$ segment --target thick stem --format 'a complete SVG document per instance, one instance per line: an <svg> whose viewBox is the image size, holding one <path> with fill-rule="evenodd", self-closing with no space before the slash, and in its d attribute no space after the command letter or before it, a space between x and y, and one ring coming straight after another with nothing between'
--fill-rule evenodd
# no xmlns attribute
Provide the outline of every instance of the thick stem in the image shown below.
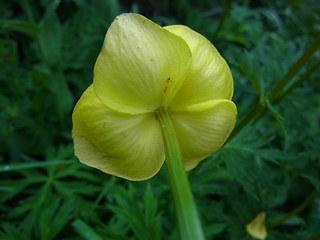
<svg viewBox="0 0 320 240"><path fill-rule="evenodd" d="M184 167L180 148L173 126L168 110L164 108L162 108L157 111L157 116L161 124L164 141L166 152L166 162L170 185L174 202L176 215L181 239L184 240L201 240L205 239L202 229L196 206Z"/></svg>

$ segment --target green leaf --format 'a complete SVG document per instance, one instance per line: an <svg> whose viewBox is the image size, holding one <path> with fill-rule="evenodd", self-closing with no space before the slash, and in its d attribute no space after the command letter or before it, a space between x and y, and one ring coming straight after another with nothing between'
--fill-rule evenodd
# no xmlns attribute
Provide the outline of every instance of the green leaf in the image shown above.
<svg viewBox="0 0 320 240"><path fill-rule="evenodd" d="M205 226L205 235L208 236L214 235L219 233L225 230L225 228L229 225L226 223L212 223L212 224Z"/></svg>
<svg viewBox="0 0 320 240"><path fill-rule="evenodd" d="M92 228L87 224L80 219L76 219L72 224L72 225L74 229L83 239L88 240L102 240L103 238L98 235L93 228Z"/></svg>
<svg viewBox="0 0 320 240"><path fill-rule="evenodd" d="M134 189L132 185L129 185L129 190L121 189L115 196L116 202L117 200L117 205L110 205L109 208L115 213L118 218L127 223L135 234L136 238L141 240L156 239L160 239L159 222L159 216L157 212L157 202L150 189L147 188L146 193L143 204L135 197L134 193Z"/></svg>
<svg viewBox="0 0 320 240"><path fill-rule="evenodd" d="M17 228L17 226L12 223L8 222L0 221L0 225L3 230L4 231L0 231L0 239L9 240L26 240L30 239L26 236L26 234L20 231L21 230Z"/></svg>
<svg viewBox="0 0 320 240"><path fill-rule="evenodd" d="M37 34L38 28L36 25L26 22L22 21L12 20L0 20L0 27L7 28L10 30L18 31L32 36L33 37Z"/></svg>
<svg viewBox="0 0 320 240"><path fill-rule="evenodd" d="M149 185L148 183L144 197L144 221L147 225L147 229L149 233L149 234L151 238L156 240L160 240L160 224L159 219L160 221L160 215L158 212L158 202L152 191L150 183Z"/></svg>
<svg viewBox="0 0 320 240"><path fill-rule="evenodd" d="M61 199L59 198L53 198L46 202L46 204L40 212L38 219L41 235L41 239L54 239L60 232L72 217L71 213L72 209L72 201L68 201L64 202L61 206Z"/></svg>
<svg viewBox="0 0 320 240"><path fill-rule="evenodd" d="M55 160L53 161L35 162L23 163L19 163L4 165L0 165L0 172L6 172L11 171L24 170L34 168L41 168L55 165L64 164L70 164L73 162L69 160Z"/></svg>
<svg viewBox="0 0 320 240"><path fill-rule="evenodd" d="M303 174L302 177L305 178L311 182L311 183L315 188L319 193L320 191L320 183L319 176L313 176L310 174L311 175Z"/></svg>
<svg viewBox="0 0 320 240"><path fill-rule="evenodd" d="M49 63L51 66L55 64L61 63L61 52L62 48L63 30L60 22L58 17L54 11L48 11L43 18L39 25L39 29L37 34L37 38L39 39L40 46L45 61Z"/></svg>
<svg viewBox="0 0 320 240"><path fill-rule="evenodd" d="M264 102L264 104L271 113L274 118L279 124L280 125L284 135L286 135L286 131L285 127L283 123L284 119L280 114L280 113L275 110L271 103L268 99L264 99L263 104Z"/></svg>

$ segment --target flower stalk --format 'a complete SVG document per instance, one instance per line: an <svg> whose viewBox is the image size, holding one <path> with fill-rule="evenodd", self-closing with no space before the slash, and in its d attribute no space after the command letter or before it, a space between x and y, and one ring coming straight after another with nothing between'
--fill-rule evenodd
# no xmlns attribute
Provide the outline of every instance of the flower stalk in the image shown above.
<svg viewBox="0 0 320 240"><path fill-rule="evenodd" d="M165 108L160 108L156 113L161 125L164 140L166 156L166 162L170 185L174 202L180 236L182 240L193 240L195 239L200 240L205 239L204 236L195 202L193 196L183 163L180 148L168 110Z"/></svg>
<svg viewBox="0 0 320 240"><path fill-rule="evenodd" d="M287 91L283 92L283 91L294 78L307 63L311 58L320 48L320 37L319 35L298 60L291 68L288 72L278 83L270 92L265 98L269 100L272 103L276 102L277 103L283 98L290 93L305 80L306 80L309 75L317 69L318 65L317 63L304 75L294 84ZM234 137L246 126L254 120L266 112L266 107L259 98L256 103L252 109L240 123L236 127L232 133L229 139L230 141Z"/></svg>
<svg viewBox="0 0 320 240"><path fill-rule="evenodd" d="M285 216L279 220L270 224L268 227L268 228L272 228L276 227L280 225L292 217L299 214L302 210L303 210L311 203L317 198L320 197L320 192L317 192L315 193L307 199L294 209Z"/></svg>

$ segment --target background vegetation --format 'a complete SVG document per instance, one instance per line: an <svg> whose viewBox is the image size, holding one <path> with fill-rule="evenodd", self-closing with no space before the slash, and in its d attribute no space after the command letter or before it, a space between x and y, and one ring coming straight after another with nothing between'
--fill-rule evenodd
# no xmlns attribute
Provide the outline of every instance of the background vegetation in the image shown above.
<svg viewBox="0 0 320 240"><path fill-rule="evenodd" d="M94 64L101 47L105 33L114 17L123 12L138 12L162 25L185 24L204 35L211 40L230 65L234 78L234 100L238 107L238 124L233 135L225 146L190 173L190 179L202 220L207 239L253 239L245 232L245 225L259 213L265 210L268 227L268 239L320 239L320 179L320 83L320 53L316 51L320 46L320 3L315 0L226 1L194 0L121 0L40 0L0 1L0 239L18 240L37 239L85 239L92 240L109 239L124 240L177 239L177 228L165 169L147 182L131 182L104 174L98 170L81 165L73 154L71 114L75 104L83 92L91 84Z"/></svg>

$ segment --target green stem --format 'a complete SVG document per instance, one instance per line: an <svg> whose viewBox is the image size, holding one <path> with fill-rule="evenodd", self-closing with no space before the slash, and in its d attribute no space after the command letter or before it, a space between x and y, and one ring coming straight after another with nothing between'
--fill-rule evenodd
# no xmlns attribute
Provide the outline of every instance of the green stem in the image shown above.
<svg viewBox="0 0 320 240"><path fill-rule="evenodd" d="M228 141L232 139L234 136L238 134L240 130L241 130L253 120L258 118L262 116L263 114L267 112L265 107L266 106L262 105L261 101L258 101L254 106L252 109L246 116L239 124L237 127L232 133ZM274 97L269 99L272 104L275 104L279 102L284 98L289 95L292 91L300 85L314 72L320 68L320 60L319 60L304 74L293 84L286 90L278 95L274 95Z"/></svg>
<svg viewBox="0 0 320 240"><path fill-rule="evenodd" d="M287 85L291 80L301 69L317 51L320 47L320 36L318 36L315 40L309 47L296 63L293 65L289 71L284 77L273 89L267 96L268 99L272 99L282 91Z"/></svg>
<svg viewBox="0 0 320 240"><path fill-rule="evenodd" d="M320 238L320 233L318 234L317 234L307 239L308 240L319 240Z"/></svg>
<svg viewBox="0 0 320 240"><path fill-rule="evenodd" d="M270 99L272 103L277 103L279 102L288 95L296 88L302 84L306 79L308 79L311 74L316 71L320 69L320 60L319 60L304 74L293 84L286 90L282 93L277 96L273 99Z"/></svg>
<svg viewBox="0 0 320 240"><path fill-rule="evenodd" d="M277 221L273 223L268 226L270 228L276 227L276 226L280 225L290 218L298 214L312 202L317 198L320 197L320 192L318 192L314 194L309 198L307 199L303 202L296 208L289 213L284 217Z"/></svg>
<svg viewBox="0 0 320 240"><path fill-rule="evenodd" d="M40 56L39 56L43 62L47 64L48 63L46 55L39 38L38 32L39 28L38 23L37 25L32 11L29 2L29 0L23 0L21 3L24 10L27 16L28 21L32 24L36 26L37 26L37 31L33 36L37 46L39 53Z"/></svg>
<svg viewBox="0 0 320 240"><path fill-rule="evenodd" d="M157 116L161 124L164 141L166 152L166 162L170 185L174 202L180 236L182 240L205 240L196 206L187 176L183 164L180 148L168 110L164 108L162 108L157 111Z"/></svg>
<svg viewBox="0 0 320 240"><path fill-rule="evenodd" d="M319 61L312 66L305 74L290 87L284 92L280 92L290 81L300 70L307 62L317 51L320 47L320 36L316 38L316 39L300 58L293 66L285 76L272 90L268 95L267 99L272 103L278 103L282 99L289 94L304 81L315 71L318 70L319 65ZM261 99L258 99L251 110L239 124L235 128L230 136L227 141L229 141L235 137L241 130L254 120L257 120L267 112L266 108L262 103ZM205 161L202 161L197 167L193 169L189 175L190 180L199 170Z"/></svg>
<svg viewBox="0 0 320 240"><path fill-rule="evenodd" d="M310 46L300 58L291 68L289 71L275 87L271 91L267 96L266 99L269 99L272 104L274 100L277 100L278 96L286 96L289 92L282 93L282 91L290 82L293 78L301 69L308 61L318 50L320 47L320 36L318 36L314 42ZM231 135L228 140L229 141L234 137L246 126L258 116L263 112L265 114L265 106L261 103L261 99L257 100L257 101L252 109L240 123L236 127ZM292 89L290 87L290 92L301 83L298 79L298 84L294 84ZM307 78L302 75L302 82ZM312 74L308 70L307 75ZM313 66L311 71L314 71Z"/></svg>
<svg viewBox="0 0 320 240"><path fill-rule="evenodd" d="M212 42L214 42L215 41L220 30L228 14L230 9L233 2L233 0L228 0L228 1L225 7L222 17L220 19L218 26L215 31L212 38Z"/></svg>
<svg viewBox="0 0 320 240"><path fill-rule="evenodd" d="M264 107L259 100L254 106L252 109L246 116L238 125L234 130L230 136L228 140L229 141L234 137L247 125L264 109Z"/></svg>
<svg viewBox="0 0 320 240"><path fill-rule="evenodd" d="M24 10L27 16L29 22L33 24L36 24L35 19L33 14L28 0L23 0L21 3Z"/></svg>

